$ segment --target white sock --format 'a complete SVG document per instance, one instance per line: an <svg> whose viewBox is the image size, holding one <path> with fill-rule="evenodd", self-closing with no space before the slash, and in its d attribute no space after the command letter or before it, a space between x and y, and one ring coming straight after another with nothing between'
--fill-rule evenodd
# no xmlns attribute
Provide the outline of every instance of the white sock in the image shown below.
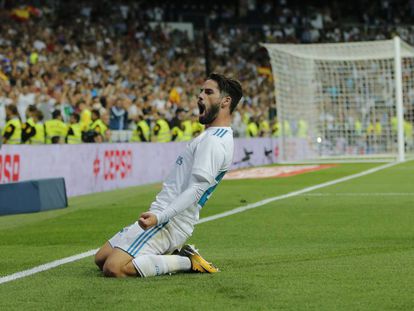
<svg viewBox="0 0 414 311"><path fill-rule="evenodd" d="M182 271L189 271L191 268L191 260L187 257L175 255L142 255L134 258L132 262L139 273L142 277L147 277L160 275Z"/></svg>

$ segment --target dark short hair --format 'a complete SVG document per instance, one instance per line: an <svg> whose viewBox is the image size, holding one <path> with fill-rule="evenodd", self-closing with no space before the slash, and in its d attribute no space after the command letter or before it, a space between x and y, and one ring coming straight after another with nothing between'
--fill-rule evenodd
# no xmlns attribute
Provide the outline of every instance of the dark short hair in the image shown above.
<svg viewBox="0 0 414 311"><path fill-rule="evenodd" d="M80 115L78 113L74 112L72 115L72 117L74 117L77 123L78 122L80 121Z"/></svg>
<svg viewBox="0 0 414 311"><path fill-rule="evenodd" d="M52 113L52 118L54 119L60 116L61 116L61 114L60 110L54 110Z"/></svg>
<svg viewBox="0 0 414 311"><path fill-rule="evenodd" d="M34 105L29 105L27 109L29 112L36 112L37 111L37 107Z"/></svg>
<svg viewBox="0 0 414 311"><path fill-rule="evenodd" d="M7 108L13 115L17 115L19 114L18 111L17 106L13 104L9 104L6 106L6 110Z"/></svg>
<svg viewBox="0 0 414 311"><path fill-rule="evenodd" d="M229 78L228 78L221 74L215 73L211 73L208 77L207 79L215 81L218 85L220 92L225 94L231 97L230 114L234 111L236 107L243 95L243 93L241 85L239 81Z"/></svg>
<svg viewBox="0 0 414 311"><path fill-rule="evenodd" d="M44 116L42 112L43 111L37 110L36 113L38 121L42 121L44 118Z"/></svg>
<svg viewBox="0 0 414 311"><path fill-rule="evenodd" d="M93 114L95 114L99 119L100 117L100 113L98 109L94 109L90 112Z"/></svg>

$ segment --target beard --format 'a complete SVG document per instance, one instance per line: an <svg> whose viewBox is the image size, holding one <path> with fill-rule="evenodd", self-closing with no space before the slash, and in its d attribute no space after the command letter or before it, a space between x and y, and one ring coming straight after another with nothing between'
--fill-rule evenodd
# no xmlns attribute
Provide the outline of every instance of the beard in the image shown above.
<svg viewBox="0 0 414 311"><path fill-rule="evenodd" d="M212 123L216 118L219 112L220 108L220 104L216 103L210 106L208 110L206 107L199 104L200 114L199 118L199 122L204 125L207 125Z"/></svg>

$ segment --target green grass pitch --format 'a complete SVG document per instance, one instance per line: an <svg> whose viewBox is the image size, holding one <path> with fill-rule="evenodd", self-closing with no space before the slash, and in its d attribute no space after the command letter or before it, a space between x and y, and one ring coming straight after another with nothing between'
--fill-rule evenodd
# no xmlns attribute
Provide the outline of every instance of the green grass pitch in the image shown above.
<svg viewBox="0 0 414 311"><path fill-rule="evenodd" d="M110 279L102 277L90 257L30 276L0 285L0 310L275 310L414 310L414 162L411 161L362 177L294 197L278 201L241 213L198 225L191 240L205 257L217 265L222 272L214 275L198 274L181 274L151 278ZM33 214L0 217L0 277L99 247L118 230L134 221L149 205L161 186L157 184L71 198L67 209ZM202 211L201 217L209 216L244 205L363 171L379 164L343 164L328 169L285 178L253 180L223 181Z"/></svg>

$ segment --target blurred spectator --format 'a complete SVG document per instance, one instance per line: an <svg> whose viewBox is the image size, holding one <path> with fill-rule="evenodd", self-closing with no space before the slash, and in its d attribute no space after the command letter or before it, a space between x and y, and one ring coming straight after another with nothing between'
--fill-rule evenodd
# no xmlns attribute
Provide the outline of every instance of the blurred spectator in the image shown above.
<svg viewBox="0 0 414 311"><path fill-rule="evenodd" d="M126 109L125 111L123 100L120 98L116 98L114 104L110 109L110 119L109 128L112 130L125 130L127 129L128 121L127 123L128 117L128 113Z"/></svg>
<svg viewBox="0 0 414 311"><path fill-rule="evenodd" d="M135 129L140 112L152 130L157 126L157 112L162 110L164 122L169 123L179 109L188 110L187 120L196 118L197 110L194 99L199 91L188 86L202 82L205 76L204 43L203 39L204 19L200 19L200 13L209 16L211 26L208 35L212 70L234 75L243 83L244 93L243 103L234 116L235 135L244 136L251 117L272 122L276 115L272 73L267 53L258 43L263 42L294 43L312 43L386 39L398 32L403 40L414 43L414 27L410 24L414 10L414 1L384 0L355 2L355 8L344 2L323 3L313 6L297 5L283 1L251 1L238 12L230 5L213 2L210 7L201 2L190 5L159 2L142 4L131 1L95 3L71 2L63 3L59 10L53 7L25 8L10 11L4 10L0 11L2 22L0 29L0 128L5 126L5 106L12 103L16 105L24 123L26 107L33 104L42 112L45 121L50 120L55 109L61 112L64 122L68 123L72 114L79 113L82 130L87 131L92 124L91 109L97 110L103 125L115 130ZM194 24L194 29L180 30L161 25L155 26L149 22L166 21L188 21ZM193 136L200 132L197 122L193 121ZM262 135L270 135L266 125L262 122ZM106 141L109 130L99 134Z"/></svg>

